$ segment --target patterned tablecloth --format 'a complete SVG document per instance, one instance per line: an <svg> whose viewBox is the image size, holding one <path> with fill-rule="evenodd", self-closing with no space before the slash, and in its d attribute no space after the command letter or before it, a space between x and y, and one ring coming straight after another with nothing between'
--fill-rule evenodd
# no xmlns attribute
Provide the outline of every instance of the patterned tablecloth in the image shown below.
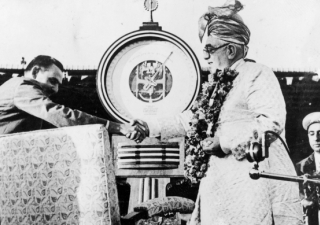
<svg viewBox="0 0 320 225"><path fill-rule="evenodd" d="M102 125L87 125L39 131L9 135L0 137L0 224L108 224L113 225L120 224L120 219L118 203L118 197L115 180L114 168L110 151L109 135Z"/></svg>

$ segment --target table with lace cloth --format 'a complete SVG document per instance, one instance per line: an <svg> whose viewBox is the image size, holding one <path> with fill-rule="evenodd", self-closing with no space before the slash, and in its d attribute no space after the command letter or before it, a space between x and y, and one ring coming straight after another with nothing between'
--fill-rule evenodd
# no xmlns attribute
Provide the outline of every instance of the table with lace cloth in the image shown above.
<svg viewBox="0 0 320 225"><path fill-rule="evenodd" d="M120 224L120 216L114 166L112 162L108 132L103 125L85 125L78 126L13 134L0 136L0 224L8 225L13 224L46 224L50 225L69 224L109 224L115 225Z"/></svg>

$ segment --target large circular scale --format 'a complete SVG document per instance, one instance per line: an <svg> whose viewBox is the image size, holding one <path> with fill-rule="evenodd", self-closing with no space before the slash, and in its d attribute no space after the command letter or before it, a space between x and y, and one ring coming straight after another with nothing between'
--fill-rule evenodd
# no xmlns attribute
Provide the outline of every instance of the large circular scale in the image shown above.
<svg viewBox="0 0 320 225"><path fill-rule="evenodd" d="M103 105L107 111L116 121L123 122L127 122L132 119L139 118L144 120L155 119L159 117L174 115L182 112L190 107L195 99L198 93L200 85L200 68L199 63L194 53L186 43L179 38L172 34L164 31L154 30L140 30L128 34L122 37L112 44L103 56L98 67L97 78L97 88L99 97Z"/></svg>

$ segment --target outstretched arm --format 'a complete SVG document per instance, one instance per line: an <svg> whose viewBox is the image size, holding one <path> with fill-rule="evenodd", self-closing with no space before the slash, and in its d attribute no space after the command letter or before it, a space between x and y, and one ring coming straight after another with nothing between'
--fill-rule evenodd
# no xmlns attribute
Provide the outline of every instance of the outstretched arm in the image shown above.
<svg viewBox="0 0 320 225"><path fill-rule="evenodd" d="M141 120L137 119L133 121L133 124L139 124L146 128L149 137L159 137L163 141L176 137L183 137L186 135L186 131L190 129L189 123L192 117L192 112L190 111L185 111L177 116L173 116L161 117L157 119L145 122Z"/></svg>
<svg viewBox="0 0 320 225"><path fill-rule="evenodd" d="M37 81L31 80L25 80L15 91L14 101L14 105L21 110L29 114L46 121L52 124L57 127L72 126L90 124L104 124L110 133L121 134L125 135L130 134L129 138L133 140L138 140L146 136L145 131L137 126L132 126L129 124L122 124L109 121L108 120L91 115L78 110L75 110L53 102L44 94L41 87Z"/></svg>

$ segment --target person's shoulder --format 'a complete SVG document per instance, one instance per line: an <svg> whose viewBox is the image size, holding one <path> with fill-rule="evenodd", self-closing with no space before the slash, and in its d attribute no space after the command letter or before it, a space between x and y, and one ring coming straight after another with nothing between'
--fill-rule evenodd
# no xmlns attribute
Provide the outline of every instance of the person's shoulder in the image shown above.
<svg viewBox="0 0 320 225"><path fill-rule="evenodd" d="M269 67L263 64L259 63L256 62L256 61L249 59L244 59L245 64L244 62L244 64L245 66L254 70L263 71L268 71L273 73L272 69Z"/></svg>
<svg viewBox="0 0 320 225"><path fill-rule="evenodd" d="M313 153L307 157L303 159L297 163L295 165L297 172L304 173L306 173L315 169L314 157L314 153Z"/></svg>
<svg viewBox="0 0 320 225"><path fill-rule="evenodd" d="M28 83L32 84L37 82L38 81L29 78L21 77L14 77L10 79L5 83L18 84L22 84L26 83L30 84Z"/></svg>
<svg viewBox="0 0 320 225"><path fill-rule="evenodd" d="M15 89L15 93L21 95L21 94L23 95L29 93L37 92L38 93L42 93L43 95L43 88L42 88L40 83L34 79L30 78L22 77L16 77L18 78L12 78L14 83L14 84L10 86Z"/></svg>
<svg viewBox="0 0 320 225"><path fill-rule="evenodd" d="M11 78L4 83L3 83L2 87L7 87L11 86L9 87L15 86L19 86L22 82L23 84L23 77L14 77L12 78Z"/></svg>
<svg viewBox="0 0 320 225"><path fill-rule="evenodd" d="M275 75L272 70L272 69L265 65L260 63L254 62L256 61L250 60L251 61L244 60L244 62L239 70L240 73L244 73L246 78L249 81L255 81L258 77L262 77L275 79Z"/></svg>

